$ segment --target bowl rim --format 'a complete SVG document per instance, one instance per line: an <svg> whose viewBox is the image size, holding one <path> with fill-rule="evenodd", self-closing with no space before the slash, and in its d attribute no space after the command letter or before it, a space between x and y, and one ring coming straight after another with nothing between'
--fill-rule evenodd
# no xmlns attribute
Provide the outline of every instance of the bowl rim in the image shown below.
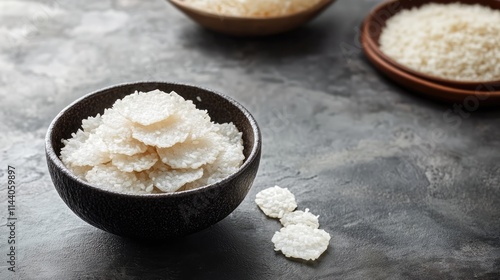
<svg viewBox="0 0 500 280"><path fill-rule="evenodd" d="M299 16L306 15L310 13L326 7L331 4L337 0L321 0L314 6L308 9L299 11L294 13L276 16L271 16L267 17L263 16L239 16L219 14L205 11L206 10L199 9L187 4L182 1L176 0L166 0L176 7L188 10L191 12L199 14L208 17L220 19L235 20L261 21L264 20L281 20L286 18Z"/></svg>
<svg viewBox="0 0 500 280"><path fill-rule="evenodd" d="M429 74L413 69L398 62L381 51L379 41L375 40L369 30L369 25L371 22L375 22L375 15L384 9L389 8L389 5L400 4L402 0L390 0L380 3L371 10L364 20L361 27L361 33L366 35L367 43L371 45L374 52L376 52L379 57L394 65L394 66L415 76L438 83L444 84L447 86L456 85L460 87L472 87L482 85L500 86L500 79L475 81L471 80L457 80L449 79ZM460 0L446 0L447 4L458 3L465 3ZM384 24L390 18L401 11L394 12L396 13L391 12L389 17L384 22ZM488 7L494 10L499 10L485 5L481 3L476 3L476 5L480 5L484 7ZM423 5L431 3L439 3L432 0L422 0L427 1ZM415 7L415 1L406 1L413 4L412 8ZM378 25L382 25L379 21ZM381 28L380 35L382 32Z"/></svg>
<svg viewBox="0 0 500 280"><path fill-rule="evenodd" d="M235 178L245 171L256 159L260 155L262 142L261 131L253 115L241 104L232 98L215 90L213 90L203 87L190 84L162 81L151 81L141 81L122 83L102 88L86 94L69 104L56 115L49 125L45 138L45 150L47 158L61 171L67 176L81 184L96 191L110 195L116 195L130 198L132 197L151 198L174 197L181 197L190 195L202 191L206 191L217 188L229 181ZM123 87L135 86L140 84L161 84L183 86L195 88L215 94L230 102L234 106L240 110L249 122L252 129L254 140L254 144L251 148L250 154L244 161L237 171L222 179L214 183L194 189L170 193L154 193L142 194L126 193L103 189L93 185L87 182L75 175L68 169L57 155L52 144L52 137L55 125L68 110L84 100L89 99L96 95L106 91Z"/></svg>

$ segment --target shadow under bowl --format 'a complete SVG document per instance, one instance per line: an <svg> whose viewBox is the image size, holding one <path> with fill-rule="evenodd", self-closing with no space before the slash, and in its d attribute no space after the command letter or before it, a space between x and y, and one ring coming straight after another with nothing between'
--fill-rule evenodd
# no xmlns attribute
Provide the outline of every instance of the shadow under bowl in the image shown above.
<svg viewBox="0 0 500 280"><path fill-rule="evenodd" d="M72 211L83 220L96 227L114 234L126 237L148 240L156 240L184 236L204 229L218 222L234 211L243 200L251 187L258 171L261 152L261 135L256 121L244 107L232 99L216 92L195 86L163 82L139 82L114 86L91 93L74 102L59 113L51 123L46 136L46 155L49 171L55 187L61 198ZM103 113L105 108L110 108L116 100L138 91L146 92L156 89L166 92L174 91L186 99L192 100L197 108L207 110L213 121L217 123L233 122L243 135L244 151L245 160L237 172L216 183L192 190L175 193L151 194L126 194L109 191L96 187L75 176L65 166L59 158L63 139L67 139L80 128L83 119Z"/></svg>
<svg viewBox="0 0 500 280"><path fill-rule="evenodd" d="M316 17L336 0L322 0L316 5L309 9L296 13L281 16L271 17L240 17L215 14L194 8L181 0L167 0L173 5L187 16L202 26L210 30L229 35L241 37L251 37L272 35L292 30L306 23Z"/></svg>
<svg viewBox="0 0 500 280"><path fill-rule="evenodd" d="M380 45L379 40L382 32L385 27L388 20L400 11L419 7L426 4L431 3L447 4L452 3L475 4L479 4L496 10L500 10L500 1L482 0L402 0L398 1L387 1L374 8L366 18L362 27L361 36L365 36L366 44L370 45L373 52L379 57L396 68L408 73L421 79L430 81L434 83L453 88L475 91L500 91L500 80L482 81L459 81L442 78L417 71L410 68L397 62L385 54L380 49Z"/></svg>

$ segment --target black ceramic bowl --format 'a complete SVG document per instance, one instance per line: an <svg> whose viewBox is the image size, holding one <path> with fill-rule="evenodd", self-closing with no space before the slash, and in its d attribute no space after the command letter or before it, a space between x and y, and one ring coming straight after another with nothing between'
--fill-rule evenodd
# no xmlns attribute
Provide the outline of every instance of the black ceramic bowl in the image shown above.
<svg viewBox="0 0 500 280"><path fill-rule="evenodd" d="M209 90L194 86L162 82L139 82L128 84L118 85L91 93L74 102L57 115L50 125L46 137L46 155L49 171L56 189L63 200L74 213L91 225L114 234L126 237L154 240L182 236L202 230L220 221L232 212L243 200L251 187L259 166L261 151L261 135L256 121L244 107L229 97ZM61 139L67 139L80 128L82 119L104 112L105 108L111 107L116 100L136 91L150 91L157 89L167 92L175 91L186 99L192 100L199 109L206 109L213 120L218 123L233 122L243 134L245 161L237 172L216 183L192 190L166 194L125 194L108 191L95 187L72 174L64 165L59 158L62 146Z"/></svg>

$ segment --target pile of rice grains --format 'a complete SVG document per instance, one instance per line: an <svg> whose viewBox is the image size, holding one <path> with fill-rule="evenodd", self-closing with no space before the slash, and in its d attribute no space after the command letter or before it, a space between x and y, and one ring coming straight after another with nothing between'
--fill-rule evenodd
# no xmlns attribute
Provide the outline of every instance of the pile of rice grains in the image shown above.
<svg viewBox="0 0 500 280"><path fill-rule="evenodd" d="M61 151L61 160L73 173L90 183L101 188L123 193L168 193L192 189L216 182L238 170L244 160L242 134L232 123L218 124L212 122L206 111L197 109L191 100L186 100L174 92L166 93L157 90L149 92L137 92L115 102L113 106L100 115L83 120L81 129L72 134L72 138L62 141L65 145Z"/></svg>
<svg viewBox="0 0 500 280"><path fill-rule="evenodd" d="M453 80L474 81L486 81L500 79L500 11L476 4L470 5L457 3L445 4L430 3L410 10L403 10L389 19L380 37L380 43L381 51L399 63L417 71L439 77Z"/></svg>
<svg viewBox="0 0 500 280"><path fill-rule="evenodd" d="M305 10L318 4L321 0L184 0L185 3L197 9L221 15L247 17L273 17L296 13Z"/></svg>
<svg viewBox="0 0 500 280"><path fill-rule="evenodd" d="M287 257L314 261L320 257L323 252L327 249L331 238L329 234L323 230L319 228L319 216L312 215L306 207L305 211L294 211L297 207L295 196L286 188L281 188L276 186L261 191L256 196L255 202L264 213L266 215L272 218L279 218L283 226L280 231L277 231L272 238L276 251L280 251Z"/></svg>

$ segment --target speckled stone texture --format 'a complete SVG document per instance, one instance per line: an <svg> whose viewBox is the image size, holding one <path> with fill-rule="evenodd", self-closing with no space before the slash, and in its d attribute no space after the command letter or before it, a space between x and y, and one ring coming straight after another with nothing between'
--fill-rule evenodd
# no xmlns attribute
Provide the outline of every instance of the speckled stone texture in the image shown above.
<svg viewBox="0 0 500 280"><path fill-rule="evenodd" d="M365 59L359 46L359 24L378 0L340 0L307 26L288 34L262 39L237 39L215 34L201 29L164 1L118 0L71 1L67 0L1 0L0 5L0 219L6 225L6 165L16 166L18 179L17 212L18 272L7 272L7 226L0 227L0 279L500 279L500 113L496 109L478 110L469 104L439 104L419 97L385 79ZM44 137L49 123L61 109L86 93L115 84L137 80L164 80L196 84L228 94L248 108L261 126L263 139L261 167L249 195L231 215L210 228L182 239L150 244L121 238L92 227L74 215L59 197L50 179L44 157ZM272 249L271 236L281 227L278 221L267 219L253 202L256 192L276 184L288 188L296 195L300 210L307 208L320 216L321 227L333 235L329 249L317 262L307 263L288 260Z"/></svg>

